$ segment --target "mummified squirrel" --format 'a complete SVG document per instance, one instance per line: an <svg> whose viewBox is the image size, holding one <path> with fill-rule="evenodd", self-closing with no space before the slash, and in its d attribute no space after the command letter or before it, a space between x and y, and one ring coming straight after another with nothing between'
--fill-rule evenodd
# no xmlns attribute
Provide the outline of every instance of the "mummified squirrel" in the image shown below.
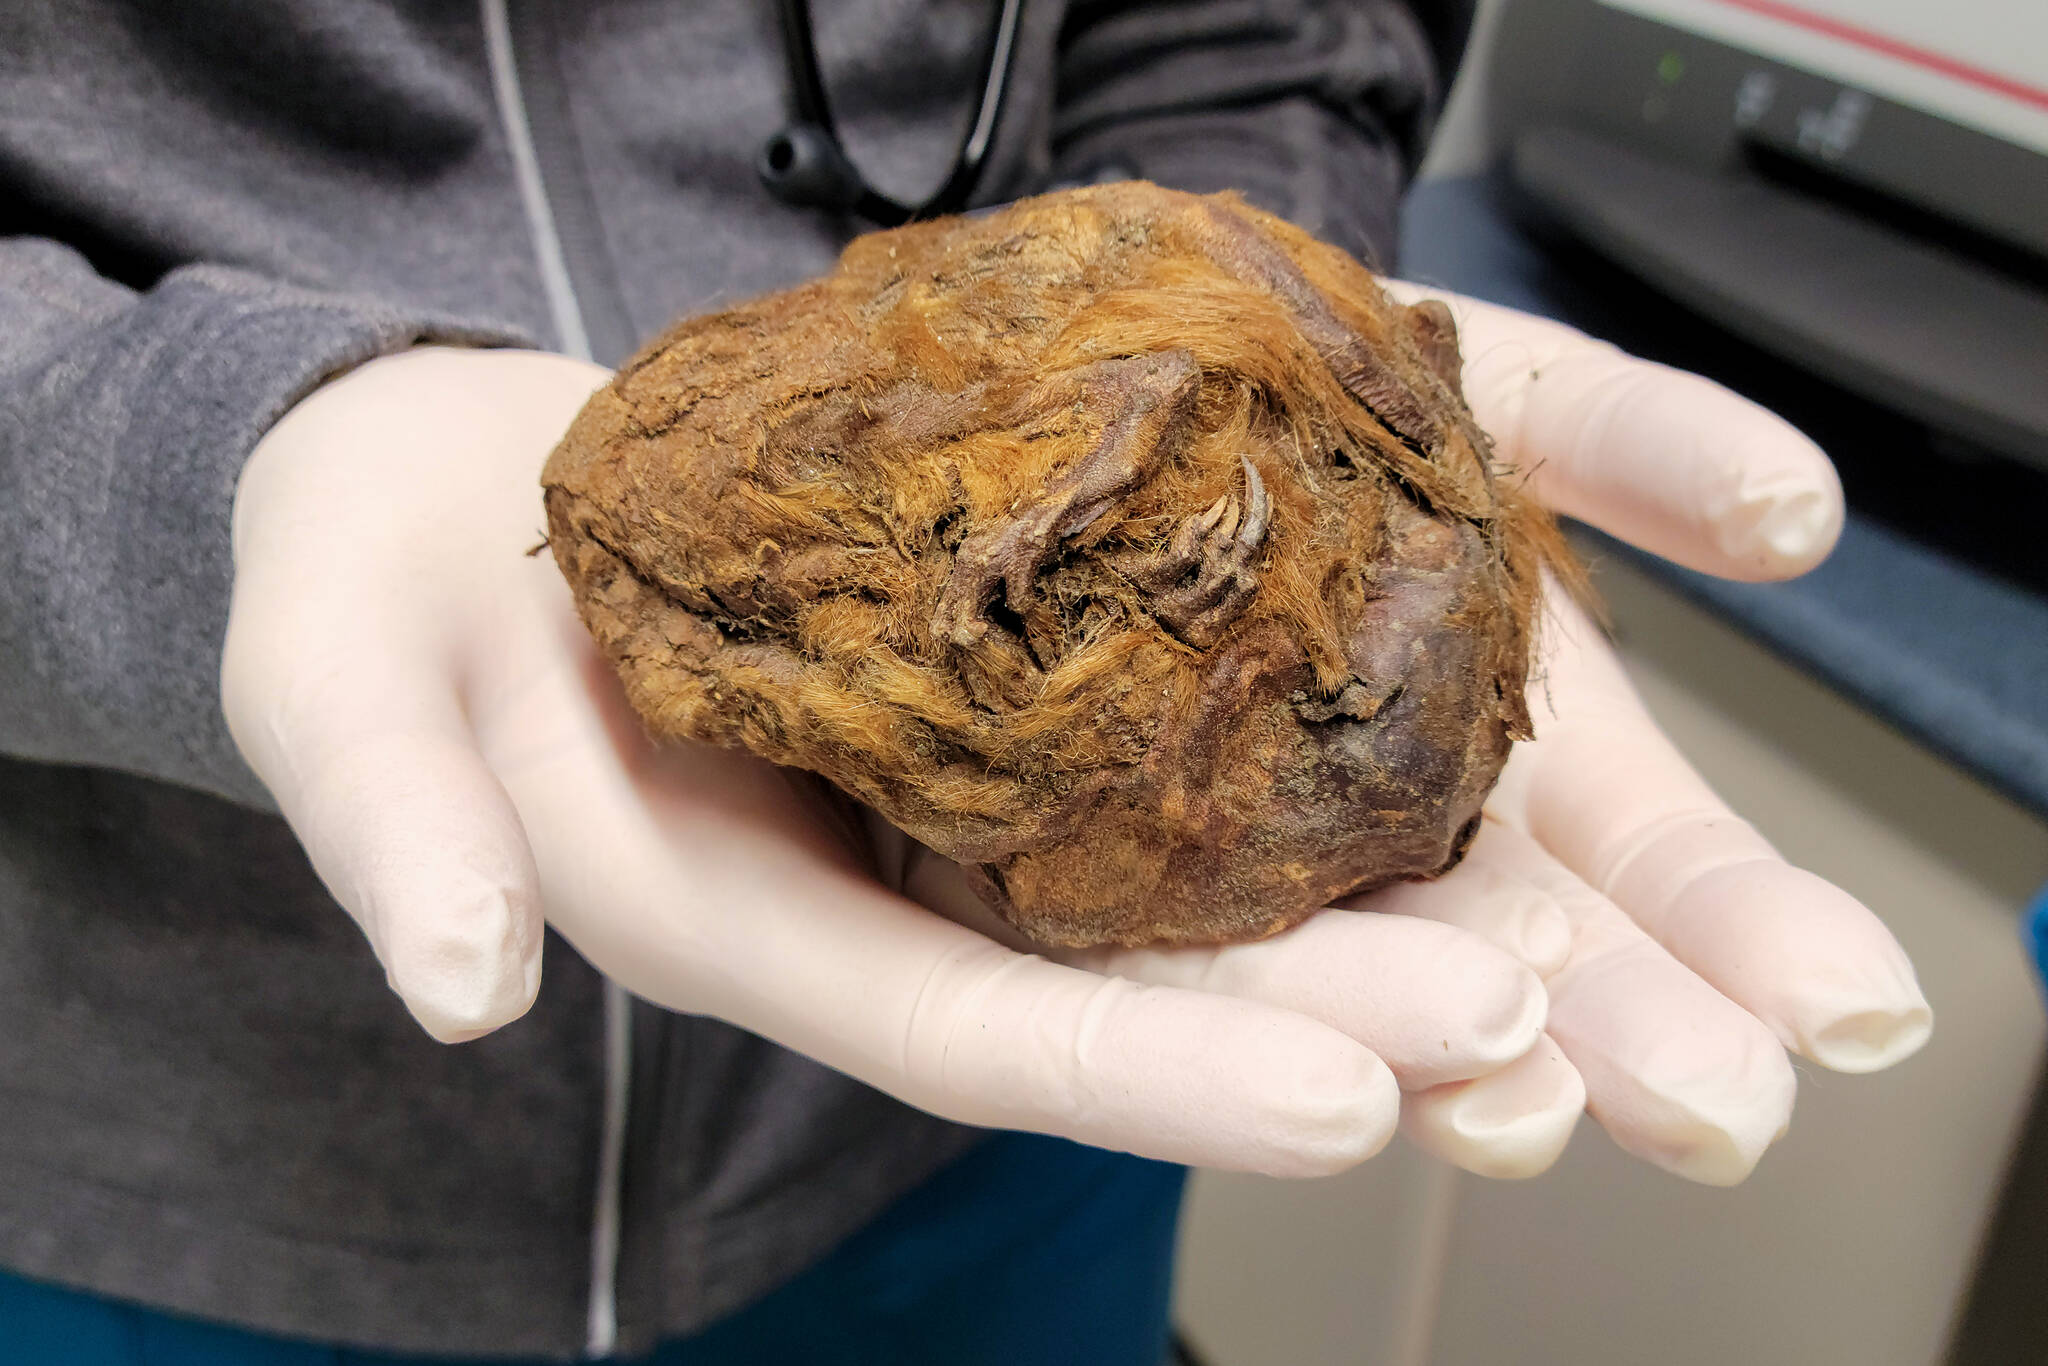
<svg viewBox="0 0 2048 1366"><path fill-rule="evenodd" d="M1542 566L1559 552L1552 522L1508 487L1461 398L1455 328L1441 304L1395 305L1359 263L1232 196L1197 197L1133 182L1046 195L982 216L923 223L854 240L828 277L677 326L641 351L593 398L544 472L550 543L587 623L655 736L744 746L777 763L813 770L933 848L969 866L989 902L1033 939L1060 945L1221 942L1274 934L1349 890L1445 871L1461 856L1512 742L1531 729L1525 698Z"/></svg>

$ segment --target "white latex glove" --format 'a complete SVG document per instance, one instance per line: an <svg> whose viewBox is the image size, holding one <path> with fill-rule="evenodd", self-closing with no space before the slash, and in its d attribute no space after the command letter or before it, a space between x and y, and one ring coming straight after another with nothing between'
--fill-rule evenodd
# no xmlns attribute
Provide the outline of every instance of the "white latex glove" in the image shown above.
<svg viewBox="0 0 2048 1366"><path fill-rule="evenodd" d="M1507 1070L1410 1098L1406 1128L1424 1146L1478 1172L1519 1176L1547 1165L1560 1150L1579 1096L1622 1147L1689 1178L1719 1185L1741 1180L1789 1121L1795 1082L1783 1047L1840 1072L1877 1071L1917 1051L1931 1030L1931 1014L1903 952L1874 916L1848 895L1785 861L1716 797L1649 719L1595 625L1553 592L1539 677L1531 692L1538 739L1515 747L1468 859L1440 881L1395 887L1347 903L1467 925L1545 974L1553 1001L1545 1044ZM1477 417L1545 501L1643 547L1701 571L1742 579L1786 578L1814 566L1831 549L1843 519L1839 483L1822 453L1785 423L1703 379L1631 359L1556 323L1441 294L1460 321L1467 397Z"/></svg>
<svg viewBox="0 0 2048 1366"><path fill-rule="evenodd" d="M740 755L646 747L545 560L507 563L535 535L534 472L599 372L545 356L423 352L375 363L311 397L267 438L246 471L237 507L238 588L223 679L231 725L342 902L361 920L401 995L438 1038L471 1037L523 1012L534 990L541 910L599 966L650 1000L731 1019L934 1110L973 1122L1035 1128L1177 1160L1287 1172L1329 1171L1368 1155L1385 1140L1397 1102L1387 1063L1416 1097L1417 1135L1467 1166L1506 1174L1539 1168L1560 1148L1583 1097L1578 1074L1538 1033L1544 1005L1532 978L1484 939L1546 970L1591 937L1559 896L1473 861L1417 909L1470 931L1397 915L1330 914L1267 944L1214 951L1104 953L1051 965L922 911L878 884L857 835L842 836L806 788ZM1644 390L1645 464L1624 423L1580 432L1532 396L1534 387L1503 380L1481 420L1530 419L1507 444L1527 462L1578 452L1544 475L1546 497L1679 560L1720 571L1791 572L1823 554L1839 521L1839 495L1824 461L1786 428L1709 385L1631 363L1546 325L1502 314L1494 336L1468 333L1468 353L1483 367L1489 341L1563 346L1549 374L1605 370L1599 388ZM1763 433L1740 457L1658 425L1674 387L1710 398L1708 427ZM1647 1010L1643 1033L1606 1029L1614 1076L1653 1096L1627 1046L1655 1047L1688 1017ZM902 861L884 873L937 906L958 894L948 875ZM1605 1120L1635 1113L1624 1084L1604 1103L1593 1049L1573 1043ZM1756 497L1718 487L1721 470L1765 476ZM1611 814L1631 803L1606 789L1592 803ZM1179 985L1143 988L1103 972Z"/></svg>
<svg viewBox="0 0 2048 1366"><path fill-rule="evenodd" d="M423 350L381 359L327 384L296 407L258 446L240 479L234 525L237 576L222 673L230 728L340 903L359 920L399 996L437 1039L469 1039L519 1016L537 989L543 915L602 971L649 1001L737 1023L934 1112L974 1124L1032 1129L1181 1162L1294 1174L1335 1171L1377 1152L1395 1128L1402 1085L1425 1087L1493 1072L1537 1043L1548 1002L1536 973L1477 934L1424 919L1336 914L1269 946L1112 958L1084 968L1023 954L899 895L906 842L870 839L813 783L736 752L650 744L580 622L552 558L526 554L540 537L539 468L604 371L538 353ZM946 885L910 889L943 902Z"/></svg>

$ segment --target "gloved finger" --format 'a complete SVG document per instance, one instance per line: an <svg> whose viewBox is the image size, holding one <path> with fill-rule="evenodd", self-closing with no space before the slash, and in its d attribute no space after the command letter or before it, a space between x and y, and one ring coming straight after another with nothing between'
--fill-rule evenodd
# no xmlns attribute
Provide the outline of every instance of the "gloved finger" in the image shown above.
<svg viewBox="0 0 2048 1366"><path fill-rule="evenodd" d="M1404 1098L1401 1129L1423 1151L1474 1174L1497 1179L1522 1179L1547 1171L1563 1152L1587 1103L1585 1082L1554 1039L1545 1034L1527 1054L1494 1073L1409 1094Z"/></svg>
<svg viewBox="0 0 2048 1366"><path fill-rule="evenodd" d="M1402 1127L1413 1142L1434 1156L1480 1175L1504 1178L1531 1176L1549 1168L1561 1154L1586 1103L1585 1082L1547 1033L1529 1052L1497 1072L1409 1094L1404 1101ZM1559 970L1570 956L1572 925L1555 898L1542 888L1517 876L1515 866L1493 857L1500 842L1494 822L1484 822L1463 860L1447 874L1429 881L1403 882L1346 899L1338 904L1457 924L1484 936L1546 978Z"/></svg>
<svg viewBox="0 0 2048 1366"><path fill-rule="evenodd" d="M1802 574L1825 558L1840 534L1845 511L1839 478L1820 448L1784 420L1705 378L1636 358L1562 324L1468 298L1392 281L1388 292L1407 301L1428 297L1444 300L1459 325L1465 395L1479 423L1495 440L1500 455L1526 473L1531 491L1547 505L1687 567L1738 580L1770 580Z"/></svg>
<svg viewBox="0 0 2048 1366"><path fill-rule="evenodd" d="M507 794L484 764L451 691L420 658L403 661L360 639L309 646L298 605L268 600L259 579L238 584L222 666L223 704L231 732L250 766L272 792L326 887L362 927L394 990L429 1034L446 1043L475 1038L526 1013L539 987L543 933L536 872L523 829Z"/></svg>
<svg viewBox="0 0 2048 1366"><path fill-rule="evenodd" d="M1502 827L1488 834L1490 860L1553 897L1573 924L1572 957L1548 982L1552 1002L1548 1030L1584 1079L1588 1110L1623 1149L1686 1178L1712 1185L1733 1185L1745 1178L1789 1123L1797 1083L1784 1050L1762 1022L1718 992L1649 938L1630 918L1520 831Z"/></svg>
<svg viewBox="0 0 2048 1366"><path fill-rule="evenodd" d="M1220 947L1120 948L1051 951L1059 961L1091 972L1259 1001L1318 1019L1370 1048L1391 1068L1405 1090L1419 1089L1494 1071L1530 1050L1541 1031L1548 1002L1536 974L1472 933L1445 924L1367 912L1332 909L1265 941ZM990 922L999 919L976 898L955 864L921 847L905 885L914 899L975 928L1002 935Z"/></svg>
<svg viewBox="0 0 2048 1366"><path fill-rule="evenodd" d="M1217 947L1097 949L1061 957L1079 966L1147 982L1183 986L1274 1004L1319 1019L1373 1049L1392 1069L1404 1089L1419 1089L1494 1071L1530 1050L1541 1032L1548 1004L1541 980L1530 969L1472 933L1450 925L1365 911L1329 910L1265 941Z"/></svg>
<svg viewBox="0 0 2048 1366"><path fill-rule="evenodd" d="M1563 966L1571 949L1571 927L1563 911L1549 895L1496 867L1488 859L1486 825L1461 862L1447 873L1429 881L1405 881L1342 899L1336 906L1444 923L1477 934L1545 979Z"/></svg>
<svg viewBox="0 0 2048 1366"><path fill-rule="evenodd" d="M1757 832L1729 810L1667 740L1640 704L1616 660L1575 607L1555 602L1549 693L1559 710L1547 726L1538 718L1539 739L1518 748L1497 788L1495 805L1582 879L1620 907L1671 953L1770 1027L1785 1045L1835 1071L1864 1072L1888 1067L1919 1050L1931 1033L1932 1015L1906 954L1877 918L1847 893L1785 862Z"/></svg>
<svg viewBox="0 0 2048 1366"><path fill-rule="evenodd" d="M1386 1065L1358 1042L1302 1014L1210 993L1140 985L1021 955L890 892L790 798L791 778L750 756L701 748L651 749L628 716L600 743L562 745L507 779L535 840L553 921L571 942L629 990L670 1008L714 1015L760 1034L932 1112L964 1123L1039 1131L1166 1160L1292 1176L1334 1172L1371 1156L1389 1139L1398 1117L1399 1091Z"/></svg>
<svg viewBox="0 0 2048 1366"><path fill-rule="evenodd" d="M432 1036L451 1041L477 1036L526 1012L538 988L544 932L534 861L516 811L476 743L470 688L491 671L465 655L462 636L482 634L477 618L508 594L501 565L516 564L538 514L531 479L558 433L606 372L557 357L429 348L371 361L324 384L278 420L252 453L237 483L232 532L237 573L222 667L223 708L238 746L274 795L332 893L363 927L397 992ZM521 368L525 384L477 386L472 375ZM450 525L444 513L455 506L480 515ZM447 447L452 458L421 461L418 451Z"/></svg>

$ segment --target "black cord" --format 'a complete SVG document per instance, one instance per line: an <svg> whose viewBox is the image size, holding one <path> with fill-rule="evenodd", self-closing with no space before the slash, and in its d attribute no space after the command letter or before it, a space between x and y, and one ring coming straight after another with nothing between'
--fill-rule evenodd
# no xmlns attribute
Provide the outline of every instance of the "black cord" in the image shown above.
<svg viewBox="0 0 2048 1366"><path fill-rule="evenodd" d="M983 57L981 89L973 120L955 157L953 172L936 193L912 216L920 218L959 211L967 206L993 142L1007 94L1023 0L1003 0Z"/></svg>
<svg viewBox="0 0 2048 1366"><path fill-rule="evenodd" d="M885 227L962 210L968 205L994 142L1007 94L1024 0L1003 0L983 53L978 96L973 117L954 158L951 170L939 189L919 205L907 205L876 192L847 155L838 137L820 70L808 0L778 0L777 13L784 46L793 123L766 141L758 163L759 176L773 194L791 204L849 211Z"/></svg>
<svg viewBox="0 0 2048 1366"><path fill-rule="evenodd" d="M790 96L796 123L813 125L831 131L834 126L820 72L808 0L780 0L777 12L788 72L791 78Z"/></svg>

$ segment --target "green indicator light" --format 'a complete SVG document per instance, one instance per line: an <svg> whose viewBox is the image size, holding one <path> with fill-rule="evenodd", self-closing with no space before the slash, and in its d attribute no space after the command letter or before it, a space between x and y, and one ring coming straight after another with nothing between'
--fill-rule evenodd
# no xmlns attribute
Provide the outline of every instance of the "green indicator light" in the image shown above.
<svg viewBox="0 0 2048 1366"><path fill-rule="evenodd" d="M1685 61L1681 54L1676 51L1668 51L1659 58L1656 70L1658 78L1664 84L1674 84L1683 76L1685 69Z"/></svg>

